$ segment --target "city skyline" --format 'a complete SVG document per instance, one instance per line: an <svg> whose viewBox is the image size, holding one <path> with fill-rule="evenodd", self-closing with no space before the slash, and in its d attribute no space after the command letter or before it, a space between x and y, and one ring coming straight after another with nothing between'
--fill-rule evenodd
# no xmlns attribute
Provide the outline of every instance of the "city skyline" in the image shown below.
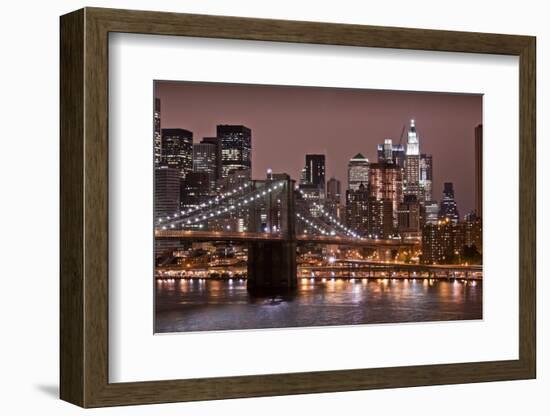
<svg viewBox="0 0 550 416"><path fill-rule="evenodd" d="M153 114L155 249L156 312L155 332L358 324L363 323L482 319L483 238L482 233L482 151L481 96L315 88L161 82L156 88Z"/></svg>
<svg viewBox="0 0 550 416"><path fill-rule="evenodd" d="M383 144L385 139L391 138L394 144L406 145L410 119L414 117L420 144L420 153L432 154L434 160L432 193L435 200L441 200L444 182L453 182L459 212L463 215L475 209L474 174L474 128L481 123L481 96L452 94L294 87L257 86L234 84L199 84L175 82L155 82L155 97L161 100L162 128L181 128L193 132L193 143L200 143L203 138L216 135L216 126L223 124L244 125L252 130L252 178L264 178L268 167L277 173L287 173L299 182L306 154L323 154L326 158L326 182L333 176L340 181L344 190L348 187L347 169L349 161L359 152L368 158L370 163L376 163L378 145ZM299 115L291 114L294 107L304 108L305 100L311 105ZM281 95L286 95L288 105L283 105ZM435 116L435 121L427 121L428 114ZM301 134L306 125L310 127L307 134ZM346 104L340 110L333 107L339 104ZM278 128L270 129L273 122L278 123ZM397 117L405 112L408 117L403 119ZM329 119L321 116L326 113L333 116ZM381 133L400 130L392 135ZM357 108L362 102L363 110L358 112ZM335 147L331 140L337 140L339 144ZM342 130L337 138L333 132ZM378 103L378 109L373 107L373 101ZM451 141L449 137L464 137ZM350 120L363 118L356 123ZM313 117L317 122L309 123ZM208 106L205 101L210 101L212 105Z"/></svg>

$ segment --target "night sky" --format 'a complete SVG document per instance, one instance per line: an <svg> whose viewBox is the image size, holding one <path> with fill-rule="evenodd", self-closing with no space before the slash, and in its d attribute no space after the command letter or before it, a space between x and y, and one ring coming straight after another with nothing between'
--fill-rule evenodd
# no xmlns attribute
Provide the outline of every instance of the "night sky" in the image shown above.
<svg viewBox="0 0 550 416"><path fill-rule="evenodd" d="M325 88L266 86L235 84L173 82L155 82L155 96L161 99L161 128L183 128L193 132L196 143L204 137L215 136L217 124L242 124L252 129L252 174L254 179L264 179L267 168L272 168L274 173L287 172L297 181L304 165L306 153L326 154L327 181L332 175L341 181L343 195L347 186L347 163L359 151L373 163L377 162L376 146L388 137L398 144L404 126L408 127L409 119L415 119L420 141L420 152L433 154L433 198L440 202L444 182L453 182L459 211L461 216L474 209L474 129L482 120L482 95ZM406 144L406 129L401 143Z"/></svg>

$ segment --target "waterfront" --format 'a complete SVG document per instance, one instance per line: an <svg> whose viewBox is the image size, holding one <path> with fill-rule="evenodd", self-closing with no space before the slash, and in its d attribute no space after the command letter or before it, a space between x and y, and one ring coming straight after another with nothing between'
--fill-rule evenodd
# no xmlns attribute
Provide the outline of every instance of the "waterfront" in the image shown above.
<svg viewBox="0 0 550 416"><path fill-rule="evenodd" d="M298 288L294 294L286 296L254 297L246 291L246 279L215 280L211 279L176 279L156 280L156 307L155 333L198 331L271 328L366 324L465 320L482 319L482 280L451 280L419 278L415 279L306 279L298 279Z"/></svg>

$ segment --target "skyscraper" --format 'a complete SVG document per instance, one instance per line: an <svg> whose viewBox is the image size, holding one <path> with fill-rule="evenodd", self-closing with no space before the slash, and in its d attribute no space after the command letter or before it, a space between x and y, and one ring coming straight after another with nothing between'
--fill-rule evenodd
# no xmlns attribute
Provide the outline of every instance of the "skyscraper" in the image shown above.
<svg viewBox="0 0 550 416"><path fill-rule="evenodd" d="M352 158L351 158L348 164L348 190L358 190L362 183L366 188L369 182L369 160L360 153L359 153Z"/></svg>
<svg viewBox="0 0 550 416"><path fill-rule="evenodd" d="M475 129L475 212L478 218L482 218L483 206L483 131L482 124L479 124Z"/></svg>
<svg viewBox="0 0 550 416"><path fill-rule="evenodd" d="M423 204L427 202L432 200L432 191L433 171L432 154L421 154L420 157L419 171L420 175L419 184L421 189L421 193L420 197L419 202Z"/></svg>
<svg viewBox="0 0 550 416"><path fill-rule="evenodd" d="M307 184L313 185L319 188L322 195L324 195L325 189L325 155L319 154L306 154L305 159L305 179Z"/></svg>
<svg viewBox="0 0 550 416"><path fill-rule="evenodd" d="M339 180L331 176L327 183L327 187L326 208L331 214L337 218L341 218L340 206L341 202L341 184Z"/></svg>
<svg viewBox="0 0 550 416"><path fill-rule="evenodd" d="M419 200L421 196L420 179L420 160L419 141L414 120L411 120L408 132L408 138L405 158L404 193L408 195L415 195Z"/></svg>
<svg viewBox="0 0 550 416"><path fill-rule="evenodd" d="M426 224L422 230L422 251L421 262L429 264L448 264L452 263L458 251L462 249L462 242L460 230L457 225L453 223L447 218L438 222L437 224Z"/></svg>
<svg viewBox="0 0 550 416"><path fill-rule="evenodd" d="M193 171L197 173L204 173L208 175L209 188L214 189L216 181L217 164L216 145L211 143L200 142L193 145Z"/></svg>
<svg viewBox="0 0 550 416"><path fill-rule="evenodd" d="M369 183L371 195L377 200L390 200L392 213L392 220L394 227L397 227L397 210L401 202L403 202L403 185L402 170L396 164L385 162L381 163L371 164L369 171Z"/></svg>
<svg viewBox="0 0 550 416"><path fill-rule="evenodd" d="M397 214L398 220L398 230L402 238L408 239L413 238L415 239L420 237L420 204L415 195L406 195L403 202L399 205Z"/></svg>
<svg viewBox="0 0 550 416"><path fill-rule="evenodd" d="M361 183L357 189L348 189L346 192L346 222L348 227L361 235L367 235L369 231L369 194L368 187Z"/></svg>
<svg viewBox="0 0 550 416"><path fill-rule="evenodd" d="M305 185L307 184L306 173L306 169L304 166L300 172L299 185Z"/></svg>
<svg viewBox="0 0 550 416"><path fill-rule="evenodd" d="M383 144L379 144L377 147L377 155L378 163L385 162L391 162L397 165L402 168L404 167L405 154L405 150L403 145L399 144L393 144L391 139L385 139Z"/></svg>
<svg viewBox="0 0 550 416"><path fill-rule="evenodd" d="M154 214L156 219L163 218L170 215L171 216L179 211L180 203L180 184L181 180L179 174L180 173L178 169L166 167L160 167L155 170L154 180L155 184L154 195Z"/></svg>
<svg viewBox="0 0 550 416"><path fill-rule="evenodd" d="M243 125L217 125L217 136L221 151L221 178L227 177L232 171L241 170L251 170L251 130Z"/></svg>
<svg viewBox="0 0 550 416"><path fill-rule="evenodd" d="M427 224L423 227L422 236L422 254L421 259L422 263L456 264L460 264L466 262L469 264L482 264L482 229L480 220L476 219L472 222L469 221L457 223L453 223L449 218L438 220L438 224Z"/></svg>
<svg viewBox="0 0 550 416"><path fill-rule="evenodd" d="M346 192L346 223L349 228L363 236L374 239L388 237L393 231L393 225L392 204L391 200L387 199L378 200L371 193L368 186L361 184L357 190L348 189Z"/></svg>
<svg viewBox="0 0 550 416"><path fill-rule="evenodd" d="M161 130L161 104L159 98L155 98L154 117L154 162L155 168L160 166L161 160L161 145L162 141Z"/></svg>
<svg viewBox="0 0 550 416"><path fill-rule="evenodd" d="M426 224L432 224L434 225L438 223L439 217L439 205L437 201L431 200L433 201L426 201L423 206L421 222L422 222L421 226L424 226Z"/></svg>
<svg viewBox="0 0 550 416"><path fill-rule="evenodd" d="M178 170L179 177L184 180L186 176L193 171L193 133L187 130L178 128L171 128L167 129L162 129L161 165Z"/></svg>
<svg viewBox="0 0 550 416"><path fill-rule="evenodd" d="M192 172L187 175L186 179L181 182L181 208L186 209L192 208L194 209L199 207L201 203L205 203L211 196L210 188L211 184L211 177L209 173L205 172Z"/></svg>
<svg viewBox="0 0 550 416"><path fill-rule="evenodd" d="M204 137L201 142L202 143L210 144L214 146L215 148L216 161L215 178L217 180L221 178L221 170L222 172L221 163L221 149L220 142L217 137Z"/></svg>
<svg viewBox="0 0 550 416"><path fill-rule="evenodd" d="M225 177L218 180L216 186L217 191L222 192L222 193L234 189L239 186L246 184L251 181L251 171L248 169L241 169L239 170L235 170L230 173Z"/></svg>
<svg viewBox="0 0 550 416"><path fill-rule="evenodd" d="M340 203L341 199L341 184L339 180L333 177L331 177L327 183L327 199L330 200Z"/></svg>
<svg viewBox="0 0 550 416"><path fill-rule="evenodd" d="M448 219L454 224L458 223L459 219L459 214L456 203L454 197L454 191L452 181L444 183L443 197L440 204L440 208L439 215L440 219Z"/></svg>
<svg viewBox="0 0 550 416"><path fill-rule="evenodd" d="M317 185L312 184L307 182L299 185L300 193L300 199L307 201L306 205L308 214L313 217L317 217L321 216L321 209L324 204L325 200L324 195L324 191Z"/></svg>
<svg viewBox="0 0 550 416"><path fill-rule="evenodd" d="M369 237L376 238L389 238L394 232L396 226L395 211L393 208L393 201L389 199L376 200L372 195L369 199Z"/></svg>

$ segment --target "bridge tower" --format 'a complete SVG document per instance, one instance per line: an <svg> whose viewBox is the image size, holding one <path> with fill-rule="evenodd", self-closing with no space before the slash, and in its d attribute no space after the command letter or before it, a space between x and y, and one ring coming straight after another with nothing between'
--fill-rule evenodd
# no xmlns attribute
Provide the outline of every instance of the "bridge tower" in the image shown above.
<svg viewBox="0 0 550 416"><path fill-rule="evenodd" d="M277 235L284 237L278 241L258 241L250 242L248 246L248 268L247 289L254 293L282 293L292 291L297 287L296 240L295 217L295 181L288 178L283 181L283 186L277 195L268 195L265 203L267 218L267 232L273 232L273 225L278 225Z"/></svg>

